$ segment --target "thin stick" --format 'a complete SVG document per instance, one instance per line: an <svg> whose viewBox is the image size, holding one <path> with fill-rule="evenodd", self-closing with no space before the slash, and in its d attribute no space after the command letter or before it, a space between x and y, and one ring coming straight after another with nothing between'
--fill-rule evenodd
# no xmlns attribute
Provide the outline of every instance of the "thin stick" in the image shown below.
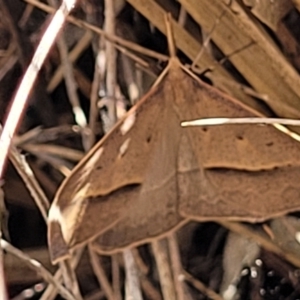
<svg viewBox="0 0 300 300"><path fill-rule="evenodd" d="M24 10L24 11L18 23L18 26L23 29L27 22L30 16L34 9L34 6L29 4L27 4L25 9Z"/></svg>
<svg viewBox="0 0 300 300"><path fill-rule="evenodd" d="M93 292L85 297L85 300L97 300L104 299L105 297L105 295L103 291L95 291L97 292Z"/></svg>
<svg viewBox="0 0 300 300"><path fill-rule="evenodd" d="M182 271L182 267L179 249L177 241L176 235L177 234L173 233L168 236L168 242L170 255L171 265L173 272L174 276L174 282L177 298L177 300L183 300L185 299L184 284L185 284L183 280L184 278Z"/></svg>
<svg viewBox="0 0 300 300"><path fill-rule="evenodd" d="M168 46L170 57L176 57L176 47L175 45L173 33L171 25L172 19L171 15L170 13L165 15L165 20L167 36Z"/></svg>
<svg viewBox="0 0 300 300"><path fill-rule="evenodd" d="M90 245L88 247L90 260L93 270L96 276L99 283L99 284L103 290L108 300L113 300L115 299L113 290L106 276L105 271L104 271L98 256L96 252L94 251Z"/></svg>
<svg viewBox="0 0 300 300"><path fill-rule="evenodd" d="M212 126L228 124L268 124L272 125L280 131L288 135L292 138L299 142L300 142L300 135L290 130L282 125L299 126L300 124L300 120L292 119L276 118L254 117L255 118L249 117L251 118L207 118L189 121L180 122L182 127L195 126Z"/></svg>
<svg viewBox="0 0 300 300"><path fill-rule="evenodd" d="M48 200L46 196L35 177L33 172L31 168L27 162L24 156L20 154L14 146L12 146L10 155L9 156L10 161L12 162L18 173L21 177L34 200L42 215L47 224L47 212L50 206ZM1 132L1 124L0 126L0 134Z"/></svg>
<svg viewBox="0 0 300 300"><path fill-rule="evenodd" d="M90 44L92 39L92 34L90 31L86 31L84 35L81 38L76 44L73 49L69 52L68 58L71 63L74 63L83 52ZM50 93L56 88L63 78L63 67L61 64L56 70L50 81L47 86L47 92Z"/></svg>
<svg viewBox="0 0 300 300"><path fill-rule="evenodd" d="M106 72L106 80L107 96L109 100L113 104L107 106L108 111L108 115L110 123L108 127L112 127L117 121L115 97L116 81L116 61L117 55L116 50L113 45L110 41L106 40L105 43L105 50L107 67ZM110 35L114 35L115 31L115 19L114 6L114 2L110 0L105 0L105 20L104 27L106 32Z"/></svg>
<svg viewBox="0 0 300 300"><path fill-rule="evenodd" d="M277 124L295 126L300 126L300 120L294 119L277 118L257 117L251 117L247 118L206 118L187 121L182 122L181 125L182 127L195 126L211 126L229 124L270 124L272 125Z"/></svg>
<svg viewBox="0 0 300 300"><path fill-rule="evenodd" d="M187 272L183 270L183 272L185 279L189 282L197 289L205 295L207 295L210 299L217 300L224 300L222 297L212 290L207 287L200 281Z"/></svg>
<svg viewBox="0 0 300 300"><path fill-rule="evenodd" d="M127 249L123 251L126 273L126 286L125 290L126 290L125 294L126 300L132 299L137 300L142 300L142 292L141 294L140 284L134 259L133 255L130 249Z"/></svg>
<svg viewBox="0 0 300 300"><path fill-rule="evenodd" d="M132 251L133 256L137 266L141 273L145 275L146 277L149 273L149 267L144 261L140 255L140 254L137 248L133 248Z"/></svg>
<svg viewBox="0 0 300 300"><path fill-rule="evenodd" d="M75 121L81 128L85 128L87 124L87 120L80 103L79 97L77 93L77 85L74 74L73 66L68 56L68 51L67 46L64 39L61 37L57 42L62 62L63 69L65 80L66 88L69 100L72 106Z"/></svg>
<svg viewBox="0 0 300 300"><path fill-rule="evenodd" d="M216 19L213 25L213 26L208 34L205 39L203 46L197 55L193 62L191 66L191 68L194 72L194 69L196 66L199 60L203 54L204 50L208 47L210 41L213 33L215 29L220 22L222 18L225 14L226 13L226 9L224 9L220 16Z"/></svg>
<svg viewBox="0 0 300 300"><path fill-rule="evenodd" d="M22 116L29 94L45 59L58 34L58 33L65 21L66 17L75 5L76 0L64 0L59 8L54 15L35 52L31 62L27 69L14 99L13 99L11 108L3 129L0 139L0 180L3 176L4 167L12 139Z"/></svg>
<svg viewBox="0 0 300 300"><path fill-rule="evenodd" d="M12 71L13 66L15 65L18 60L18 56L14 54L11 54L7 59L5 62L5 64L1 66L0 73L0 81L2 81L2 80L11 69Z"/></svg>
<svg viewBox="0 0 300 300"><path fill-rule="evenodd" d="M145 68L150 68L149 63L136 55L131 51L127 50L127 49L116 44L114 44L114 46L116 49L127 57L129 58L139 65Z"/></svg>
<svg viewBox="0 0 300 300"><path fill-rule="evenodd" d="M15 147L12 147L9 157L10 161L12 162L18 173L21 177L30 193L41 213L46 223L47 223L47 213L50 206L49 201L45 194L43 190L36 179L32 170L25 158L25 156L20 154Z"/></svg>
<svg viewBox="0 0 300 300"><path fill-rule="evenodd" d="M184 28L186 23L187 17L187 12L183 5L181 5L179 14L178 19L178 24Z"/></svg>
<svg viewBox="0 0 300 300"><path fill-rule="evenodd" d="M114 35L107 34L105 31L95 26L81 20L75 18L71 16L68 16L67 19L68 21L81 28L89 29L96 33L105 37L105 38L113 43L116 43L123 46L124 47L132 50L133 51L138 52L147 56L152 57L158 60L163 61L168 61L169 57L134 43ZM46 5L41 2L34 0L22 0L33 5L44 11L49 13L53 13L55 10L51 7Z"/></svg>
<svg viewBox="0 0 300 300"><path fill-rule="evenodd" d="M57 289L63 298L70 300L75 300L76 298L52 276L50 272L43 267L42 264L35 260L31 258L18 249L14 247L3 239L1 239L0 242L2 248L6 251L25 262L28 266L36 271L45 281L50 283L54 285Z"/></svg>
<svg viewBox="0 0 300 300"><path fill-rule="evenodd" d="M100 53L99 51L95 60L94 71L94 75L91 89L90 98L90 104L89 123L89 127L91 131L90 133L89 142L91 148L95 144L95 139L96 123L98 115L97 102L99 98L98 92L100 87L100 74L99 67Z"/></svg>
<svg viewBox="0 0 300 300"><path fill-rule="evenodd" d="M273 242L265 235L249 228L248 226L241 224L237 222L223 221L217 221L220 225L230 230L246 237L252 240L253 240L267 250L272 252L282 257L287 261L296 266L299 268L300 266L300 261L299 257L290 252L286 251L281 248L276 244Z"/></svg>
<svg viewBox="0 0 300 300"><path fill-rule="evenodd" d="M162 300L161 294L158 290L149 279L147 276L149 273L149 266L145 264L137 248L133 248L132 251L136 265L139 271L140 275L140 280L142 289L149 299Z"/></svg>
<svg viewBox="0 0 300 300"><path fill-rule="evenodd" d="M124 55L120 55L120 59L123 73L127 75L124 76L124 80L126 84L129 98L131 104L133 105L137 102L140 97L140 92L136 82L136 74L133 65L128 57Z"/></svg>
<svg viewBox="0 0 300 300"><path fill-rule="evenodd" d="M27 67L26 66L26 61L25 57L24 52L26 53L26 50L21 46L22 44L20 40L20 36L17 24L13 20L10 15L10 10L9 12L8 6L4 0L0 0L0 3L2 18L4 21L5 26L7 26L10 33L12 37L12 41L11 43L12 47L16 49L18 58L18 60L23 68Z"/></svg>
<svg viewBox="0 0 300 300"><path fill-rule="evenodd" d="M156 265L158 270L160 281L163 297L165 299L172 300L176 300L174 284L172 276L172 274L169 262L168 254L165 242L165 240L159 240L157 241L153 241L151 244L153 251L154 256L156 261Z"/></svg>
<svg viewBox="0 0 300 300"><path fill-rule="evenodd" d="M62 34L62 36L58 38L57 45L60 53L63 70L65 81L66 89L70 103L72 106L75 121L81 128L85 128L87 124L87 120L80 103L79 97L77 93L77 84L75 79L74 74L73 66L69 58L68 53L68 49L64 39Z"/></svg>
<svg viewBox="0 0 300 300"><path fill-rule="evenodd" d="M140 278L141 284L143 290L145 295L146 295L148 299L162 300L162 297L159 291L148 278L144 275L143 274Z"/></svg>
<svg viewBox="0 0 300 300"><path fill-rule="evenodd" d="M51 284L49 284L46 289L42 296L41 296L40 300L53 300L55 297L56 299L57 291L57 290L55 286ZM79 262L83 252L84 248L81 248L76 251L75 255L72 256L72 259L71 263L73 268L75 269ZM57 282L62 282L62 270L59 268L55 273L54 278Z"/></svg>
<svg viewBox="0 0 300 300"><path fill-rule="evenodd" d="M62 271L62 274L64 282L69 291L73 291L72 292L77 300L83 300L83 298L80 291L79 286L77 279L76 272L75 274L75 269L72 264L72 260L70 259L66 259L66 260L59 262L59 266Z"/></svg>
<svg viewBox="0 0 300 300"><path fill-rule="evenodd" d="M279 256L283 257L284 259L292 264L297 267L300 268L300 260L298 256L281 248L276 244L269 239L265 234L261 233L258 232L250 228L249 226L241 224L237 222L221 221L217 221L220 225L230 230L246 237L253 240L261 246L267 250L272 252Z"/></svg>
<svg viewBox="0 0 300 300"><path fill-rule="evenodd" d="M115 300L121 300L122 298L121 294L120 279L120 269L118 261L118 254L114 254L111 258L112 264L112 282L115 298Z"/></svg>
<svg viewBox="0 0 300 300"><path fill-rule="evenodd" d="M49 155L76 162L83 158L84 154L81 150L76 150L62 146L53 145L47 144L27 144L20 147L28 152L37 155L35 156L40 156L41 154L45 155Z"/></svg>

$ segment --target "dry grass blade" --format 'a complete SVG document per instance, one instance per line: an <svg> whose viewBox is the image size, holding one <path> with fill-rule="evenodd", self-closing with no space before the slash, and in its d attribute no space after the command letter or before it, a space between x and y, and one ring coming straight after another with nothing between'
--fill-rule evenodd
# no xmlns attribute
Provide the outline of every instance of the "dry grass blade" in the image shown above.
<svg viewBox="0 0 300 300"><path fill-rule="evenodd" d="M22 156L13 146L9 157L11 161L19 173L31 194L44 219L47 223L47 214L49 207L49 201L43 191L36 179L33 172L30 167L25 158L25 156Z"/></svg>
<svg viewBox="0 0 300 300"><path fill-rule="evenodd" d="M0 298L4 300L8 299L6 286L5 281L4 265L3 252L2 246L0 244ZM2 238L2 226L4 211L4 193L2 188L0 184L0 238Z"/></svg>
<svg viewBox="0 0 300 300"><path fill-rule="evenodd" d="M15 98L13 99L9 114L2 131L0 139L0 146L1 150L0 155L0 178L2 178L3 169L10 146L11 142L24 109L30 91L37 77L39 71L50 49L54 42L59 31L64 23L66 17L74 6L77 0L64 0L61 5L53 17L53 18L36 50L31 63L28 68L17 91Z"/></svg>

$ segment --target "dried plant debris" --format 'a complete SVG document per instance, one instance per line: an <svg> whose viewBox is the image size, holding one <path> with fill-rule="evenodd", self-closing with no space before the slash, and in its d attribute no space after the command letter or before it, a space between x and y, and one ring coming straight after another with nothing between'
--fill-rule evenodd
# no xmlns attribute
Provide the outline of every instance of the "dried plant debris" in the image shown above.
<svg viewBox="0 0 300 300"><path fill-rule="evenodd" d="M221 117L238 107L235 117L242 116L244 111L256 116L291 118L300 118L299 1L133 0L104 1L88 0L77 1L75 6L68 7L69 0L64 0L66 22L49 53L29 94L27 104L12 140L4 175L0 180L0 299L152 299L156 300L231 299L255 300L300 299L299 276L300 260L299 251L300 243L298 171L298 142L269 125L220 125L216 130L209 126L186 129L180 127L181 119L199 118L214 110L219 114L224 101L232 104ZM12 107L11 103L35 52L59 5L58 1L14 0L0 0L0 114L1 132ZM47 241L48 211L54 198L62 194L68 196L68 205L63 200L52 211L52 220L57 221L53 237L58 257L68 259L52 265ZM197 97L199 85L202 90L201 97L219 100L200 109L185 104ZM178 174L199 174L208 181L199 180L170 183ZM65 235L75 223L78 236L66 244ZM56 192L66 176L71 183L68 193ZM185 194L189 195L185 202L168 202L169 196ZM207 176L208 171L222 177L222 181L214 181L213 189ZM197 144L211 133L212 144L206 148ZM132 158L126 170L118 167L129 153ZM235 185L234 202L222 202ZM164 201L153 200L159 189L164 191ZM263 132L272 132L272 141L264 141ZM170 26L166 26L166 12L172 15ZM196 163L192 154L197 152L203 159ZM230 132L235 132L236 140L226 140ZM203 199L215 199L208 209ZM299 127L288 127L295 134L300 133ZM143 146L141 131L148 134ZM171 172L169 178L164 172L166 164ZM80 170L83 180L78 180L76 170ZM89 150L102 138L102 142L93 150ZM240 149L233 155L227 149ZM170 80L171 73L181 80ZM246 126L250 139L244 135ZM89 228L86 236L83 225ZM78 198L85 206L78 206ZM263 165L264 156L269 162ZM179 171L188 164L190 168ZM190 79L192 85L184 85ZM180 151L180 161L176 160Z"/></svg>

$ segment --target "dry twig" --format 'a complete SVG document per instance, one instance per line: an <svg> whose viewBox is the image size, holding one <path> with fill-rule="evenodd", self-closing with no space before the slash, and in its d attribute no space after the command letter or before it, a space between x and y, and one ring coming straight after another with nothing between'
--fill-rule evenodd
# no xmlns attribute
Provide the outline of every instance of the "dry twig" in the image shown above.
<svg viewBox="0 0 300 300"><path fill-rule="evenodd" d="M91 265L92 265L93 269L99 283L99 284L103 290L108 300L114 300L115 298L113 290L107 278L104 270L102 266L99 258L97 254L92 248L90 245L88 247Z"/></svg>
<svg viewBox="0 0 300 300"><path fill-rule="evenodd" d="M176 295L175 291L173 278L169 260L167 247L166 240L160 240L156 241L153 241L151 245L155 259L156 263L156 265L159 275L162 292L164 299L169 299L171 300L176 299Z"/></svg>

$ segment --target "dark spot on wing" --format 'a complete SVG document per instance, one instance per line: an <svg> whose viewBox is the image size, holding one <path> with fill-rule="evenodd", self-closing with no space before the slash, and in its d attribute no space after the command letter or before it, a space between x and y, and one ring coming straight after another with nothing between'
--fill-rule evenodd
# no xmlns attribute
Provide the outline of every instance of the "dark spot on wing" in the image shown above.
<svg viewBox="0 0 300 300"><path fill-rule="evenodd" d="M149 143L151 142L152 136L151 135L147 137L146 142Z"/></svg>
<svg viewBox="0 0 300 300"><path fill-rule="evenodd" d="M274 143L273 142L270 142L266 143L266 146L270 147L271 145L272 147Z"/></svg>

